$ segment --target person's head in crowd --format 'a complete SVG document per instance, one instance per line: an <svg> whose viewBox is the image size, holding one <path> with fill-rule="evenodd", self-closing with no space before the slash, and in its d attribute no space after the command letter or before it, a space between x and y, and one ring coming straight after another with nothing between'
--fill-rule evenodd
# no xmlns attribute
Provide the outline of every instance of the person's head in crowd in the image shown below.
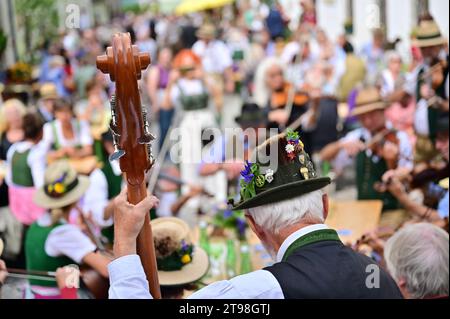
<svg viewBox="0 0 450 319"><path fill-rule="evenodd" d="M420 48L421 53L425 61L425 62L429 63L434 60L438 59L441 53L442 48L446 41L442 35L438 25L432 18L430 19L424 19L420 22L415 35L416 37L413 43Z"/></svg>
<svg viewBox="0 0 450 319"><path fill-rule="evenodd" d="M193 79L197 77L197 72L201 65L201 61L199 57L191 50L187 49L183 49L176 55L173 61L173 67L180 72L181 76L189 79Z"/></svg>
<svg viewBox="0 0 450 319"><path fill-rule="evenodd" d="M71 120L72 120L74 116L73 109L73 105L66 99L58 99L55 102L54 108L55 106L54 114L55 112L55 118L60 121L63 126L71 124Z"/></svg>
<svg viewBox="0 0 450 319"><path fill-rule="evenodd" d="M449 162L449 115L447 112L446 114L438 118L436 125L436 133L437 131L436 139L435 144L436 142L436 148L441 154L444 159L448 162Z"/></svg>
<svg viewBox="0 0 450 319"><path fill-rule="evenodd" d="M255 75L253 97L255 102L259 105L266 105L269 100L269 96L273 90L282 89L285 83L284 78L285 65L283 63L280 59L273 57L265 58L257 67Z"/></svg>
<svg viewBox="0 0 450 319"><path fill-rule="evenodd" d="M158 53L158 65L162 66L164 68L170 68L170 66L172 62L173 55L172 50L170 47L164 47L160 49Z"/></svg>
<svg viewBox="0 0 450 319"><path fill-rule="evenodd" d="M89 177L80 175L79 176L67 160L58 160L47 167L44 176L44 185L36 191L33 199L36 204L43 208L48 209L51 214L52 222L55 223L62 219L68 220L69 215L71 210L75 207L77 203L89 187Z"/></svg>
<svg viewBox="0 0 450 319"><path fill-rule="evenodd" d="M379 48L384 48L385 38L384 32L381 28L377 28L372 31L372 39L374 47Z"/></svg>
<svg viewBox="0 0 450 319"><path fill-rule="evenodd" d="M217 34L217 30L215 26L214 25L210 23L205 23L207 24L203 24L198 30L196 34L199 39L204 41L204 42L208 43L212 41L216 38Z"/></svg>
<svg viewBox="0 0 450 319"><path fill-rule="evenodd" d="M356 101L355 106L350 115L357 117L361 125L373 134L377 132L385 126L386 122L385 113L386 103L384 102L378 89L374 87L367 87L369 88L364 88L357 92Z"/></svg>
<svg viewBox="0 0 450 319"><path fill-rule="evenodd" d="M284 88L285 80L284 68L283 68L281 64L277 63L272 63L274 64L269 65L266 71L265 76L266 83L268 88L272 91L276 91L280 90Z"/></svg>
<svg viewBox="0 0 450 319"><path fill-rule="evenodd" d="M28 113L24 115L23 120L24 139L33 143L36 144L42 139L43 135L43 126L44 124L41 118L38 114L34 113Z"/></svg>
<svg viewBox="0 0 450 319"><path fill-rule="evenodd" d="M178 218L170 217L161 217L151 221L156 255L159 281L163 298L174 299L182 298L185 287L186 288L200 279L207 273L209 266L208 254L201 248L193 244L191 238L191 231L187 223Z"/></svg>
<svg viewBox="0 0 450 319"><path fill-rule="evenodd" d="M408 225L397 232L386 242L384 250L384 256L386 261L387 269L397 283L404 297L413 299L432 298L448 296L449 292L449 235L442 229L430 223L420 223Z"/></svg>
<svg viewBox="0 0 450 319"><path fill-rule="evenodd" d="M20 100L16 99L11 99L4 101L3 106L0 110L0 135L11 130L22 130L22 120L23 116L26 112L26 108L24 104Z"/></svg>
<svg viewBox="0 0 450 319"><path fill-rule="evenodd" d="M402 59L400 54L396 51L390 51L386 53L386 60L388 69L394 74L398 74L401 72L402 66Z"/></svg>
<svg viewBox="0 0 450 319"><path fill-rule="evenodd" d="M59 98L57 88L55 84L51 83L43 83L39 89L39 93L41 106L45 108L49 113L53 114L54 110L54 106L55 100Z"/></svg>
<svg viewBox="0 0 450 319"><path fill-rule="evenodd" d="M251 174L261 174L267 181L261 181L262 188L256 186L256 193L248 193L244 182L240 200L236 205L233 201L233 210L245 210L247 220L251 228L274 259L281 245L286 238L290 234L305 226L323 223L328 216L328 198L323 188L330 183L330 179L319 177L316 172L308 154L304 150L304 145L295 133L288 135L280 134L271 138L259 146L252 154L250 163L259 163L259 173L254 167L247 164L246 168L241 174L246 182ZM289 145L294 147L290 153L286 151ZM298 144L294 146L289 142Z"/></svg>

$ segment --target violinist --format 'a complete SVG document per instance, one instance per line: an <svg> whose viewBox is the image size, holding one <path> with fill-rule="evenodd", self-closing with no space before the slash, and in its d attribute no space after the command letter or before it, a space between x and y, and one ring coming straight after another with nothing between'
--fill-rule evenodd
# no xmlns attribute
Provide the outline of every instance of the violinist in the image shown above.
<svg viewBox="0 0 450 319"><path fill-rule="evenodd" d="M308 111L309 95L303 92L298 92L294 87L293 89L292 84L286 81L283 65L282 63L275 59L268 59L263 65L265 65L264 72L265 87L259 89L262 89L268 93L268 99L264 102L266 105L268 128L276 128L282 130Z"/></svg>
<svg viewBox="0 0 450 319"><path fill-rule="evenodd" d="M414 201L409 197L405 187L398 178L394 178L390 179L387 185L389 191L405 208L412 217L419 220L433 223L443 227L445 226L445 218L448 218L449 214L449 202L448 179L448 174L447 177L447 185L442 181L436 180L431 186L434 190L440 191L441 196L437 207L429 207L423 204ZM447 114L447 117L442 117L435 123L436 131L436 139L435 146L447 164L449 161L449 118Z"/></svg>
<svg viewBox="0 0 450 319"><path fill-rule="evenodd" d="M386 106L377 88L368 88L360 90L356 99L356 105L351 114L357 117L362 126L350 132L343 138L326 146L320 153L321 159L329 161L334 160L334 168L338 171L355 160L356 164L356 180L358 196L358 200L383 200L383 212L380 225L394 227L402 223L406 215L400 208L398 201L390 193L381 193L376 190L376 183L382 181L383 175L403 176L409 174L413 167L412 158L412 151L408 136L405 132L393 130L391 124L386 120L384 111Z"/></svg>
<svg viewBox="0 0 450 319"><path fill-rule="evenodd" d="M438 117L443 116L448 112L448 76L449 72L448 63L448 55L445 54L443 49L446 42L440 31L438 26L435 21L428 19L423 21L419 24L415 44L420 50L423 57L423 64L417 68L417 77L413 79L414 83L409 90L414 89L412 93L416 96L417 104L415 115L414 124L417 140L415 154L415 162L429 164L438 154L434 146L434 140L436 136L436 131L432 124Z"/></svg>
<svg viewBox="0 0 450 319"><path fill-rule="evenodd" d="M76 225L69 223L69 214L89 187L89 179L84 176L79 176L69 165L67 161L57 161L47 168L44 178L44 186L37 190L34 199L36 204L49 210L44 215L31 225L27 233L25 241L26 266L28 271L55 271L59 268L71 264L85 264L91 267L104 277L108 277L107 266L111 259L97 252L97 248L88 236ZM30 279L30 287L27 292L27 298L46 299L61 298L56 282L33 279Z"/></svg>

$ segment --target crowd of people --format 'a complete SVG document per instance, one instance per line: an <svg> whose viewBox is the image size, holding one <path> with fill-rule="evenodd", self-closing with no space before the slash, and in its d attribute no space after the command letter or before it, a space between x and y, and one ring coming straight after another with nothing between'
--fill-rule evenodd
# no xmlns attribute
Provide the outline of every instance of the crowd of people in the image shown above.
<svg viewBox="0 0 450 319"><path fill-rule="evenodd" d="M410 56L402 57L380 28L373 31L373 36L363 48L355 48L346 34L333 41L318 25L312 1L301 1L303 11L298 28L291 31L288 19L280 5L243 6L233 11L231 18L216 10L184 16L130 15L114 18L111 24L65 32L45 43L31 91L9 95L6 89L0 102L0 259L0 284L13 268L26 269L31 277L23 290L23 298L77 298L77 290L67 286L73 264L84 265L111 281L110 298L151 298L134 245L114 245L114 255L106 254L103 248L116 242L134 243L139 229L130 224L142 225L143 216L151 211L161 284L166 296L183 296L178 287L196 282L207 272L208 254L189 240L189 229L197 226L199 216L216 214L229 203L236 209L245 209L248 223L276 262L273 266L233 279L213 284L193 294L198 298L343 298L448 298L449 130L449 93L448 44L431 16L421 17L412 33ZM140 81L141 98L150 115L150 129L158 138L153 147L157 161L149 176L157 181L149 186L152 195L136 206L128 204L119 162L108 160L117 150L114 133L109 132L111 117L110 103L116 86L96 68L96 57L103 54L115 32L128 32L141 52L150 52L153 62ZM353 179L345 182L356 190L356 200L382 200L382 211L379 227L368 232L360 241L347 248L324 224L328 211L327 176L333 176L333 183L348 178L348 171ZM382 289L370 291L358 286L348 289L348 284L373 261L382 266ZM262 136L270 137L269 131L275 134L278 171L269 169L263 174L256 165ZM310 250L302 250L299 237L319 230L332 245L314 241ZM302 257L317 261L300 272ZM56 272L56 282L41 277L42 272ZM287 241L299 243L296 250L288 249ZM327 264L351 266L325 270ZM322 260L316 260L315 250L322 251ZM229 135L228 128L241 128ZM368 253L370 259L354 252Z"/></svg>

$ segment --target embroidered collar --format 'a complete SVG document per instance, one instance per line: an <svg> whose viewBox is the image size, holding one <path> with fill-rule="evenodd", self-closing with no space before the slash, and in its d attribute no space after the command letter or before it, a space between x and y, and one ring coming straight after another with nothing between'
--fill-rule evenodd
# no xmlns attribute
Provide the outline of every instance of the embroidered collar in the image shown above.
<svg viewBox="0 0 450 319"><path fill-rule="evenodd" d="M339 237L336 231L332 229L329 229L326 225L322 224L318 224L316 225L308 226L290 235L285 241L280 248L277 255L277 262L284 261L297 249L303 246L317 242L333 240L334 241L340 241Z"/></svg>

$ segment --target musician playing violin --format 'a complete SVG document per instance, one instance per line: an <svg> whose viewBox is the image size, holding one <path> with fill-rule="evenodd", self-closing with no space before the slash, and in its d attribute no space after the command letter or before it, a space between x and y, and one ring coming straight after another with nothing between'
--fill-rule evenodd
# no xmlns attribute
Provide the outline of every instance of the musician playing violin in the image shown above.
<svg viewBox="0 0 450 319"><path fill-rule="evenodd" d="M448 79L449 71L448 64L449 56L443 51L446 41L440 31L438 25L429 17L420 22L414 44L419 47L423 58L423 63L416 68L415 75L407 85L406 91L416 97L417 104L414 121L414 126L417 139L415 154L415 162L430 164L439 152L434 148L434 142L436 135L435 127L431 124L439 117L444 116L449 111L448 96Z"/></svg>
<svg viewBox="0 0 450 319"><path fill-rule="evenodd" d="M334 160L334 168L339 171L347 164L351 164L353 159L356 163L356 177L358 196L358 200L383 200L383 212L380 224L392 226L402 222L405 215L399 208L399 202L389 193L381 193L376 190L377 183L381 182L383 175L400 176L406 175L413 169L411 145L405 132L393 130L391 124L385 119L384 110L386 105L383 101L378 90L372 87L360 90L356 99L356 105L352 112L358 119L362 127L356 129L350 132L343 138L326 146L320 153L322 160Z"/></svg>
<svg viewBox="0 0 450 319"><path fill-rule="evenodd" d="M406 188L397 177L391 179L387 185L389 191L407 210L410 215L418 220L434 223L441 227L445 227L445 219L446 217L448 222L449 210L448 172L448 170L447 173L447 181L445 184L445 180L436 180L430 185L436 192L440 192L440 198L437 207L429 207L426 205L413 201L408 195ZM435 147L448 165L449 159L449 118L447 114L447 117L442 117L435 123L436 133L436 138Z"/></svg>

